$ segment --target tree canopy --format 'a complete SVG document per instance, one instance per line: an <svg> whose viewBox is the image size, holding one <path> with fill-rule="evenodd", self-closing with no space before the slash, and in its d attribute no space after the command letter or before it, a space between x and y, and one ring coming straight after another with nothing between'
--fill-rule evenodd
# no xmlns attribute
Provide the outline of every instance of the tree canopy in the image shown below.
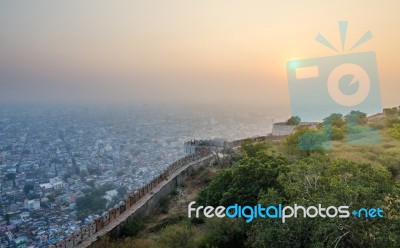
<svg viewBox="0 0 400 248"><path fill-rule="evenodd" d="M301 118L297 116L292 116L292 117L288 119L285 123L288 125L299 125L301 121Z"/></svg>
<svg viewBox="0 0 400 248"><path fill-rule="evenodd" d="M225 206L235 204L251 206L260 203L265 206L281 204L290 205L317 206L321 204L325 206L338 206L345 205L353 209L378 207L384 209L385 214L384 218L371 219L354 217L325 219L320 217L314 218L291 218L285 224L278 219L254 219L252 223L243 225L243 221L230 222L228 230L237 230L237 234L240 240L235 242L243 247L398 247L400 243L399 233L400 229L399 215L400 207L398 194L400 188L390 172L385 168L343 159L334 159L323 153L313 153L290 162L281 157L271 155L259 144L246 144L244 150L249 151L237 164L232 167L222 170L199 195L197 201L199 205ZM214 234L222 232L217 227L222 226L225 220L207 221L206 236L203 240L210 247L214 246L218 247L217 243L222 241Z"/></svg>

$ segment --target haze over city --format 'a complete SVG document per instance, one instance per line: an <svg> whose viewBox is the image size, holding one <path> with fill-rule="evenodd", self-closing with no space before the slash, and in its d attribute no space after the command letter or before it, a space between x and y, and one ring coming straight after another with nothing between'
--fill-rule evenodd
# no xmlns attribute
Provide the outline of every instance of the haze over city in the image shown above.
<svg viewBox="0 0 400 248"><path fill-rule="evenodd" d="M400 196L400 128L399 83L400 4L398 0L369 1L355 0L320 1L212 0L193 1L185 0L156 1L152 0L23 1L5 0L0 2L0 248L155 247L400 247ZM337 215L342 207L348 211L346 216Z"/></svg>
<svg viewBox="0 0 400 248"><path fill-rule="evenodd" d="M329 39L335 47L340 47L340 39L336 21L348 20L347 48L370 29L374 38L351 52L376 51L383 105L388 106L396 105L400 87L398 82L399 74L397 67L400 61L397 51L400 37L400 31L398 27L400 6L398 1L371 2L359 1L337 1L329 3L318 1L294 1L290 2L250 1L110 1L41 1L30 2L4 1L0 2L0 102L5 103L167 103L182 104L201 103L234 104L253 104L289 106L289 98L285 68L285 63L290 59L329 56L338 54L315 42L314 38L319 32Z"/></svg>

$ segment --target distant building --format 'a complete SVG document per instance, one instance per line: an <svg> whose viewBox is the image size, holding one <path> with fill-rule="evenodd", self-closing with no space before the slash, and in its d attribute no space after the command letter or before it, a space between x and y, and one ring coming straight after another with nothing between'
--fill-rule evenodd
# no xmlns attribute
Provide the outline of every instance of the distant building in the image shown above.
<svg viewBox="0 0 400 248"><path fill-rule="evenodd" d="M24 208L30 210L36 210L40 209L40 200L37 199L29 200L26 199L24 202Z"/></svg>
<svg viewBox="0 0 400 248"><path fill-rule="evenodd" d="M8 188L12 188L13 186L13 180L5 180L2 186Z"/></svg>
<svg viewBox="0 0 400 248"><path fill-rule="evenodd" d="M184 142L184 151L186 155L194 154L195 152L196 145L195 141L189 140L191 141L188 141Z"/></svg>
<svg viewBox="0 0 400 248"><path fill-rule="evenodd" d="M26 247L26 245L28 238L24 236L23 237L19 237L12 241L11 244L15 247L19 248Z"/></svg>
<svg viewBox="0 0 400 248"><path fill-rule="evenodd" d="M63 190L66 186L67 184L64 182L58 177L54 177L49 180L51 182L47 183L44 183L40 184L40 188L42 189L43 194L47 194L55 190Z"/></svg>
<svg viewBox="0 0 400 248"><path fill-rule="evenodd" d="M39 185L41 186L40 187L42 190L43 194L45 194L49 193L53 191L53 185L50 183L43 183Z"/></svg>
<svg viewBox="0 0 400 248"><path fill-rule="evenodd" d="M21 220L24 222L28 221L30 218L30 214L27 212L22 212L20 215Z"/></svg>
<svg viewBox="0 0 400 248"><path fill-rule="evenodd" d="M59 177L55 177L50 179L50 184L53 186L54 190L60 190L64 189L65 185L65 184Z"/></svg>

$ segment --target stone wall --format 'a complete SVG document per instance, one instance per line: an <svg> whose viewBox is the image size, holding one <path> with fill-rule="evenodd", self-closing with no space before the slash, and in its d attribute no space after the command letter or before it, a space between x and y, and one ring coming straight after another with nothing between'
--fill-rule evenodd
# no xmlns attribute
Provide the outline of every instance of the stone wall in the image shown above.
<svg viewBox="0 0 400 248"><path fill-rule="evenodd" d="M268 141L281 140L285 137L283 136L275 136L271 134L269 134L269 135L250 138L241 139L232 141L231 142L227 142L225 146L232 148L238 147L244 142L250 142L248 141L255 142Z"/></svg>
<svg viewBox="0 0 400 248"><path fill-rule="evenodd" d="M143 217L158 205L160 199L166 196L179 185L185 181L189 175L195 172L200 167L210 163L213 158L208 150L204 150L184 157L176 161L170 165L156 178L141 188L128 194L123 201L114 208L110 209L92 223L82 226L80 230L60 241L56 244L48 247L53 248L89 247L99 236L109 235L115 237L119 235L122 227L126 222L138 217Z"/></svg>
<svg viewBox="0 0 400 248"><path fill-rule="evenodd" d="M128 194L115 208L111 208L93 222L87 225L82 226L80 230L60 241L55 245L50 245L49 248L61 248L88 247L95 242L100 237L108 235L112 238L119 237L123 226L127 222L136 218L140 218L145 216L158 205L162 198L170 194L177 186L182 184L189 176L197 171L201 167L211 163L214 158L211 154L210 150L202 148L196 151L196 153L188 155L176 161L167 167L161 174L146 185L139 189ZM243 139L225 143L230 148L238 147L243 141L256 141L277 140L283 138L269 135L253 138Z"/></svg>

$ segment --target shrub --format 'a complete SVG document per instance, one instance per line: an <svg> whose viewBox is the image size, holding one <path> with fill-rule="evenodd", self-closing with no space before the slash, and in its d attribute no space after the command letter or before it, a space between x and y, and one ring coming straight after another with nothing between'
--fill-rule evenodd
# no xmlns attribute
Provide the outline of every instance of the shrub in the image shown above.
<svg viewBox="0 0 400 248"><path fill-rule="evenodd" d="M124 237L131 236L136 236L139 232L144 226L144 222L142 220L138 219L134 219L134 220L127 222L122 228L122 236L126 236Z"/></svg>
<svg viewBox="0 0 400 248"><path fill-rule="evenodd" d="M246 236L247 237L245 228L247 224L241 219L224 219L214 218L212 219L208 219L206 223L205 234L197 240L196 244L199 248L214 247L230 247L235 248L245 247Z"/></svg>
<svg viewBox="0 0 400 248"><path fill-rule="evenodd" d="M394 124L391 129L390 127L387 132L388 132L389 135L393 137L393 138L400 139L400 124Z"/></svg>
<svg viewBox="0 0 400 248"><path fill-rule="evenodd" d="M175 224L167 227L161 231L159 242L158 240L159 247L170 248L178 248L176 247L185 248L189 248L193 247L193 229L191 225L187 222L180 222L182 223Z"/></svg>
<svg viewBox="0 0 400 248"><path fill-rule="evenodd" d="M159 202L159 207L162 213L164 213L164 214L168 212L169 198L168 196L164 196L166 197L162 197Z"/></svg>
<svg viewBox="0 0 400 248"><path fill-rule="evenodd" d="M345 136L345 131L342 130L344 129L333 127L332 130L332 140L342 140Z"/></svg>

